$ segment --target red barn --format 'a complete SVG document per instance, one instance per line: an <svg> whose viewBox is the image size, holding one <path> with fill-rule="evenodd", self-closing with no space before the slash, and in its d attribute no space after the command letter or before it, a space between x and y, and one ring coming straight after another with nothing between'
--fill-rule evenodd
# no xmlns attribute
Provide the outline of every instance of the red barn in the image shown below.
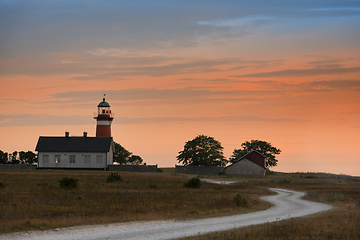
<svg viewBox="0 0 360 240"><path fill-rule="evenodd" d="M265 176L266 172L266 156L262 155L262 154L255 150L253 150L236 161L236 162L225 168L225 174L242 175L244 175Z"/></svg>

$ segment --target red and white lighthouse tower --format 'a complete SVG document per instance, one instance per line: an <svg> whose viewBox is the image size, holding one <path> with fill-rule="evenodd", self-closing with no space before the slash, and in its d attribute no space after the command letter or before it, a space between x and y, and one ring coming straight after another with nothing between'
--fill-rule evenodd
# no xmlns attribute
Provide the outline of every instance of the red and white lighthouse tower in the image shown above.
<svg viewBox="0 0 360 240"><path fill-rule="evenodd" d="M111 137L111 124L113 120L113 116L111 112L110 105L105 100L105 93L104 96L103 101L98 104L98 113L97 117L93 117L97 120L96 137Z"/></svg>

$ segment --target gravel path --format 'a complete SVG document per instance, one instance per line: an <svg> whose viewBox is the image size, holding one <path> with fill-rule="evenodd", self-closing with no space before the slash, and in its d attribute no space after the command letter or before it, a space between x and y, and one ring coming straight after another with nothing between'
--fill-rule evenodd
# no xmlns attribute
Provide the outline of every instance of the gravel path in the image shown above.
<svg viewBox="0 0 360 240"><path fill-rule="evenodd" d="M147 239L172 239L218 231L228 230L251 225L277 221L290 218L299 217L331 209L332 206L325 204L308 201L300 199L306 193L283 189L269 189L278 193L277 195L262 197L262 199L275 205L267 210L245 214L205 219L178 221L174 220L170 221L154 221L123 223L110 224L106 225L84 226L43 231L22 232L3 235L0 235L0 239L25 240L45 239L50 240L73 240L108 239L112 240L119 239L132 239L136 240Z"/></svg>

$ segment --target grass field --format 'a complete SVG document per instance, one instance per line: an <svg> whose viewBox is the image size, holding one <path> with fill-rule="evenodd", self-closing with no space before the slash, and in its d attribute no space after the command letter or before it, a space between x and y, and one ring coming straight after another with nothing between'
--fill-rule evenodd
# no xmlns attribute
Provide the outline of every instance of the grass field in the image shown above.
<svg viewBox="0 0 360 240"><path fill-rule="evenodd" d="M309 216L247 227L221 232L217 232L194 237L182 238L184 240L194 239L195 240L238 240L242 239L255 240L271 240L275 239L279 240L292 239L360 239L360 178L342 175L327 174L321 173L295 173L291 174L279 173L275 173L272 175L268 175L264 180L258 179L243 179L243 181L260 182L270 187L279 187L307 192L305 199L330 204L336 207L333 210L316 214Z"/></svg>
<svg viewBox="0 0 360 240"><path fill-rule="evenodd" d="M332 239L360 239L360 178L342 175L314 173L275 173L269 174L265 177L246 177L219 175L202 177L224 180L238 181L238 183L227 186L214 185L203 181L199 189L184 188L183 184L195 175L174 174L174 169L164 169L163 173L139 173L119 172L123 181L106 182L110 172L96 171L75 171L47 170L25 171L0 170L0 233L27 230L37 230L78 225L133 221L140 220L201 218L249 212L269 208L271 204L259 200L260 196L274 194L266 188L271 187L286 188L308 192L306 199L332 204L338 207L334 210L307 217L243 228L226 232L216 233L191 239ZM70 189L59 188L59 180L65 177L72 177L78 180L78 188ZM245 205L239 205L237 201L239 193L249 203Z"/></svg>

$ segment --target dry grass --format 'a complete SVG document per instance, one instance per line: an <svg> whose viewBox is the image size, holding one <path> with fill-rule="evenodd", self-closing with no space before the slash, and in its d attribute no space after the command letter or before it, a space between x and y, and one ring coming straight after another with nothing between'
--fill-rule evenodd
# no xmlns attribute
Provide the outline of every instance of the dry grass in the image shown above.
<svg viewBox="0 0 360 240"><path fill-rule="evenodd" d="M24 171L15 171L1 170L0 175L0 181L7 187L0 189L0 232L8 232L35 229L45 229L77 225L144 220L183 218L196 218L225 215L235 213L241 213L268 208L270 204L258 200L259 196L269 194L269 191L263 188L259 189L245 188L241 185L219 187L219 186L203 182L201 188L197 189L183 188L184 183L189 179L182 176L177 176L170 171L162 173L139 173L119 172L123 180L110 183L105 181L111 172L95 171L72 171L50 170ZM72 189L59 188L59 180L65 177L72 177L78 180L78 188ZM249 201L249 207L238 207L233 197L240 193Z"/></svg>
<svg viewBox="0 0 360 240"><path fill-rule="evenodd" d="M56 170L18 171L0 170L0 182L6 186L0 189L0 233L24 230L53 228L80 225L141 220L203 218L249 212L268 208L270 204L259 200L259 196L274 194L265 188L272 187L286 188L308 192L306 198L310 200L333 204L339 207L334 210L311 216L255 226L247 227L225 232L220 232L187 239L360 239L360 178L348 176L319 173L273 173L263 177L252 177L219 175L202 177L223 180L239 181L231 186L221 186L203 182L200 189L183 188L184 183L196 175L175 174L173 169L163 169L163 173L139 173L119 172L123 180L110 183L106 182L110 172L94 171L64 171ZM77 189L59 189L59 180L64 177L73 177L79 180ZM243 207L237 202L239 193L249 204Z"/></svg>
<svg viewBox="0 0 360 240"><path fill-rule="evenodd" d="M337 207L333 210L301 218L297 218L259 225L241 228L228 231L212 233L200 236L184 238L182 239L207 240L233 240L242 239L257 240L261 239L265 240L270 239L333 239L360 239L360 178L342 175L338 175L321 173L296 173L292 174L276 173L264 179L239 178L239 180L257 185L261 182L270 187L277 187L293 189L308 192L305 198L309 200L331 204ZM230 177L233 179L238 177Z"/></svg>
<svg viewBox="0 0 360 240"><path fill-rule="evenodd" d="M348 240L360 239L360 208L349 205L345 205L334 210L306 217L297 218L259 225L241 228L222 232L218 232L200 236L184 238L182 239L207 240L238 240L242 239L253 240L260 240L311 239L350 239Z"/></svg>

